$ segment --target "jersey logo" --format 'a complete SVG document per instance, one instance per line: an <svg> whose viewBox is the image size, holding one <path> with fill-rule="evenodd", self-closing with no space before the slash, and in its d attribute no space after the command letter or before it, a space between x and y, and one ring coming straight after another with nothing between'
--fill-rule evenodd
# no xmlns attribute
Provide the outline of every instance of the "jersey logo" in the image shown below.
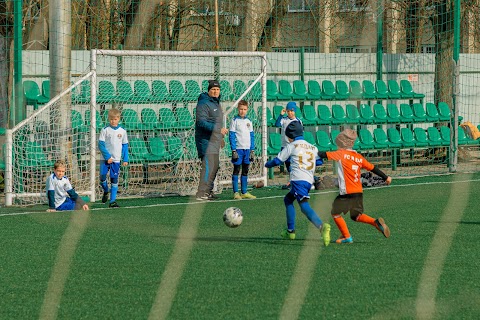
<svg viewBox="0 0 480 320"><path fill-rule="evenodd" d="M121 139L122 138L122 134L118 133L120 134L117 134L117 138Z"/></svg>

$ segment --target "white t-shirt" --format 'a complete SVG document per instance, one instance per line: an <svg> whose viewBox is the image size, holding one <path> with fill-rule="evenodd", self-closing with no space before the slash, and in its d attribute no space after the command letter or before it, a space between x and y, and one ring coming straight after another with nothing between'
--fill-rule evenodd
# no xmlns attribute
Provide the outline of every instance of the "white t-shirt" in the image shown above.
<svg viewBox="0 0 480 320"><path fill-rule="evenodd" d="M285 136L285 131L289 124L294 121L298 121L301 123L302 123L300 119L297 118L291 119L288 117L283 117L280 122L281 124L281 133L282 147L285 147L289 142L288 137Z"/></svg>
<svg viewBox="0 0 480 320"><path fill-rule="evenodd" d="M52 173L47 179L46 188L47 186L47 192L52 190L56 193L54 193L55 208L59 207L62 203L63 204L68 195L67 191L71 190L73 188L68 178L64 175L62 179L58 179L54 173Z"/></svg>
<svg viewBox="0 0 480 320"><path fill-rule="evenodd" d="M319 159L318 154L318 148L304 140L295 140L287 145L277 156L283 162L290 158L291 165L290 178L291 181L306 181L313 184L314 180L314 174L316 166L316 160Z"/></svg>
<svg viewBox="0 0 480 320"><path fill-rule="evenodd" d="M236 116L232 119L229 131L236 133L236 149L250 149L251 145L250 133L253 132L253 125L251 121L247 117L243 118L239 117L240 116Z"/></svg>
<svg viewBox="0 0 480 320"><path fill-rule="evenodd" d="M128 143L127 133L122 127L118 127L115 129L109 126L105 126L100 132L99 141L104 141L106 148L110 154L113 159L113 161L117 163L121 161L122 149L122 145ZM103 159L103 154L101 154L102 160L109 160L107 159Z"/></svg>

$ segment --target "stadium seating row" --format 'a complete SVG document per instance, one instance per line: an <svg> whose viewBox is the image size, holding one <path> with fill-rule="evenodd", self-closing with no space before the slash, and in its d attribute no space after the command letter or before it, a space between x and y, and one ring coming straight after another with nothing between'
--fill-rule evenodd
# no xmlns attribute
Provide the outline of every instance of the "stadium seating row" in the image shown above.
<svg viewBox="0 0 480 320"><path fill-rule="evenodd" d="M392 127L385 130L381 128L377 128L373 129L373 133L367 129L360 129L358 133L358 137L353 148L360 151L365 150L380 150L410 148L420 148L450 146L450 136L451 132L450 128L446 126L436 127L433 126L426 129L418 127L412 129L408 128L401 128L398 130ZM330 134L325 131L318 131L314 134L309 131L304 131L304 136L305 140L314 145L321 151L329 151L338 150L334 140L341 130L332 130ZM277 155L281 148L281 135L276 132L269 133L267 153L270 156ZM459 145L480 145L480 140L474 140L466 136L464 129L460 125L458 129L459 135Z"/></svg>
<svg viewBox="0 0 480 320"><path fill-rule="evenodd" d="M295 80L291 83L286 80L279 80L278 84L272 80L267 80L267 101L291 101L348 100L364 100L405 99L409 100L418 99L423 104L424 94L415 93L409 80L400 80L400 84L395 80L377 80L373 82L369 80L363 80L362 84L356 80L351 80L348 85L344 80L336 80L335 84L329 80L324 80L320 83L316 80L308 80L307 85L301 80ZM153 80L150 86L145 80L135 80L132 87L130 82L123 80L118 80L115 86L110 80L100 80L98 88L97 103L102 104L118 103L131 104L162 103L185 103L197 101L199 94L208 90L208 81L204 80L200 85L196 80L186 80L184 84L178 80L172 80L167 83L161 80ZM41 90L36 82L31 80L25 80L23 86L26 105L33 105L34 109L48 102L50 98L50 80L42 81ZM247 83L241 80L235 80L232 86L228 80L220 80L222 101L236 101L247 89ZM90 81L85 81L81 84L79 92L72 92L72 103L78 104L90 103ZM252 91L248 94L247 99L261 101L261 92L260 83L256 83ZM249 80L248 85L253 82Z"/></svg>

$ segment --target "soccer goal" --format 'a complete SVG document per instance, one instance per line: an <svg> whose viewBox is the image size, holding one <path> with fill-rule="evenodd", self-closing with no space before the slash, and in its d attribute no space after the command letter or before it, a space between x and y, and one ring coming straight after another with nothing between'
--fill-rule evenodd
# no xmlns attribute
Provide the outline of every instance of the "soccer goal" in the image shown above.
<svg viewBox="0 0 480 320"><path fill-rule="evenodd" d="M184 52L91 50L90 72L72 80L73 85L33 113L29 117L7 132L6 158L6 205L46 203L45 181L56 159L67 161L67 175L78 193L95 201L101 193L98 178L100 156L97 146L98 133L108 122L107 116L109 108L121 109L121 125L127 130L129 141L129 165L121 169L119 196L137 197L175 195L193 195L197 189L200 172L200 164L195 145L195 107L200 93L207 91L208 80L217 79L221 87L221 105L225 114L225 126L229 128L230 120L236 113L236 104L243 99L249 103L248 117L253 121L256 144L256 158L250 167L249 182L262 181L266 184L267 172L263 165L267 158L266 81L266 54L261 52ZM216 185L218 191L231 184L232 165L230 161L231 153L227 135L220 157L221 163Z"/></svg>

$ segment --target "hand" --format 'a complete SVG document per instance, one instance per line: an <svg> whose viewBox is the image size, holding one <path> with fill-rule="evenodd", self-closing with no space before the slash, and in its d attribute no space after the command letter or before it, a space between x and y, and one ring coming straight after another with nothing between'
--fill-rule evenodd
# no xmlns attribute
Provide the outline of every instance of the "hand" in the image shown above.
<svg viewBox="0 0 480 320"><path fill-rule="evenodd" d="M252 150L250 151L249 160L252 162L254 160L255 154L254 150Z"/></svg>
<svg viewBox="0 0 480 320"><path fill-rule="evenodd" d="M282 115L284 115L286 113L286 109L282 109L280 113Z"/></svg>
<svg viewBox="0 0 480 320"><path fill-rule="evenodd" d="M128 166L128 162L124 162L123 161L122 166Z"/></svg>
<svg viewBox="0 0 480 320"><path fill-rule="evenodd" d="M47 212L56 212L56 209L55 209L50 208L45 211Z"/></svg>
<svg viewBox="0 0 480 320"><path fill-rule="evenodd" d="M87 204L84 204L82 207L82 209L86 211L87 210L89 210L89 208Z"/></svg>
<svg viewBox="0 0 480 320"><path fill-rule="evenodd" d="M109 158L107 161L107 164L109 164L113 163L113 158Z"/></svg>
<svg viewBox="0 0 480 320"><path fill-rule="evenodd" d="M225 128L221 128L221 134L225 136L227 133L228 135L229 130Z"/></svg>
<svg viewBox="0 0 480 320"><path fill-rule="evenodd" d="M232 153L232 161L235 162L239 159L239 158L238 154L236 150L233 150Z"/></svg>
<svg viewBox="0 0 480 320"><path fill-rule="evenodd" d="M385 182L386 182L387 185L390 185L392 180L392 178L390 177L388 177Z"/></svg>

